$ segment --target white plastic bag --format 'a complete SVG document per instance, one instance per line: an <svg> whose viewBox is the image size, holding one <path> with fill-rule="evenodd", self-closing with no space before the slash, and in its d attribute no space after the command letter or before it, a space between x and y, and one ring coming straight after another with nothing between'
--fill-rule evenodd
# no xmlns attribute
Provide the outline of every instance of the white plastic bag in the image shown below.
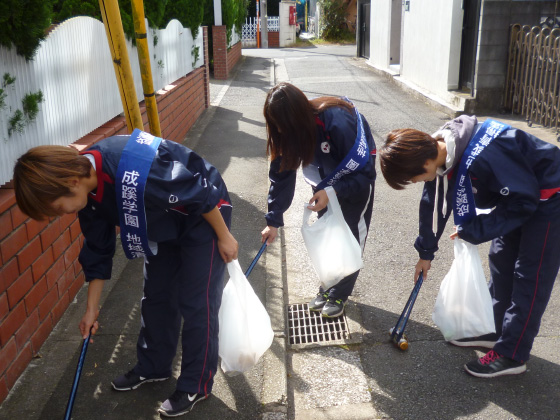
<svg viewBox="0 0 560 420"><path fill-rule="evenodd" d="M222 303L219 312L219 355L222 359L221 366L223 371L231 375L249 370L257 363L259 359L270 346L274 336L269 316L265 308L255 293L241 269L238 260L234 260L226 265L230 278L223 291Z"/></svg>
<svg viewBox="0 0 560 420"><path fill-rule="evenodd" d="M327 187L326 190L329 200L326 213L322 217L317 219L313 224L309 225L309 218L312 213L305 205L303 216L303 224L301 231L309 256L320 280L323 288L327 289L335 285L346 276L362 268L363 264L361 247L345 221L335 192L332 187Z"/></svg>
<svg viewBox="0 0 560 420"><path fill-rule="evenodd" d="M456 237L454 241L454 250L455 258L449 271L441 284L431 319L440 329L446 341L478 336L495 332L495 328L492 303L477 247Z"/></svg>

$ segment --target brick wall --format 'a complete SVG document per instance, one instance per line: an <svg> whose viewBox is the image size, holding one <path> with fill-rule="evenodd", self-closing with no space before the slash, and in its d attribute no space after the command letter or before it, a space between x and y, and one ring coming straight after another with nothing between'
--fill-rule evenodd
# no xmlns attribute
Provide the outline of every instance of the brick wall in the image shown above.
<svg viewBox="0 0 560 420"><path fill-rule="evenodd" d="M268 47L271 48L277 48L280 46L279 39L279 32L268 32Z"/></svg>
<svg viewBox="0 0 560 420"><path fill-rule="evenodd" d="M222 25L223 26L213 26L212 32L213 38L213 52L214 74L215 79L223 80L228 79L230 73L241 57L242 47L241 42L238 42L229 49L227 47L227 41L226 26Z"/></svg>
<svg viewBox="0 0 560 420"><path fill-rule="evenodd" d="M77 259L83 240L76 215L68 215L43 222L37 222L26 217L16 205L13 190L8 187L0 188L0 403L4 400L18 378L41 347L84 283L84 274ZM190 128L209 104L209 73L207 64L203 67L195 70L157 93L157 101L163 138L181 142ZM73 143L73 147L82 150L104 138L114 135L127 133L126 121L123 117L117 117ZM149 130L145 106L142 101L141 109L145 130ZM204 31L205 55L207 59L207 27Z"/></svg>

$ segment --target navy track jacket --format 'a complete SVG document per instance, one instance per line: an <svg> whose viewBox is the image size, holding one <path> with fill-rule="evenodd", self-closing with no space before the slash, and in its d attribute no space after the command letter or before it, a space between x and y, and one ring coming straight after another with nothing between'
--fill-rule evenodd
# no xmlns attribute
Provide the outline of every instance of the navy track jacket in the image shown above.
<svg viewBox="0 0 560 420"><path fill-rule="evenodd" d="M162 140L151 167L146 184L144 197L148 237L150 241L161 242L185 237L184 232L189 231L188 238L194 242L208 240L197 234L197 228L206 223L200 215L222 205L230 205L228 193L224 182L218 170L188 148L172 141ZM79 256L87 281L110 278L116 241L115 226L119 225L115 191L115 176L123 149L129 139L129 135L110 137L99 142L82 153L94 155L98 185L97 189L89 195L87 207L78 212L80 224L85 240Z"/></svg>
<svg viewBox="0 0 560 420"><path fill-rule="evenodd" d="M354 111L350 112L344 108L338 107L331 107L319 114L314 160L311 165L317 166L321 179L323 179L335 170L339 163L343 160L354 145L357 133L357 118ZM295 191L296 177L296 170L289 170L280 172L281 156L271 162L269 174L271 184L268 197L268 212L265 216L268 226L279 227L284 225L283 214L291 205ZM364 189L369 190L370 186L375 180L376 175L375 168L375 160L376 146L368 124L363 114L362 119L370 152L370 159L363 168L341 178L333 187L339 200L351 200L352 195Z"/></svg>
<svg viewBox="0 0 560 420"><path fill-rule="evenodd" d="M479 155L469 169L476 205L480 209L493 209L489 214L480 214L458 228L460 238L474 244L479 244L506 234L519 227L532 216L539 206L546 206L547 200L560 200L560 149L519 129L510 129L500 135ZM443 200L439 200L437 236L432 232L432 222L436 180L425 183L420 206L420 230L415 245L421 259L432 260L438 248L438 241L444 230L446 222L453 208L456 172L455 165L449 175L449 189L447 193L447 215L443 216L441 211ZM457 139L457 149L460 155L455 157L455 163L459 160L468 143L482 124L478 123L467 139ZM462 116L450 123L460 123L460 118L473 118ZM444 190L440 182L440 198Z"/></svg>

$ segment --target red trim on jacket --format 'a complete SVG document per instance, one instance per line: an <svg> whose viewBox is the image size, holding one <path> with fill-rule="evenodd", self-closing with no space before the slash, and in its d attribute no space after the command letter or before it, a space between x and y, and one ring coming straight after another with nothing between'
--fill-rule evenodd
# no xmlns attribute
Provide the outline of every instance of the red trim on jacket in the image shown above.
<svg viewBox="0 0 560 420"><path fill-rule="evenodd" d="M90 154L94 157L95 165L95 169L97 177L97 188L95 193L91 192L89 194L92 199L99 203L101 203L103 199L104 187L104 183L114 184L114 182L109 175L104 172L103 171L102 156L99 151L95 150L87 151L80 152L81 155Z"/></svg>
<svg viewBox="0 0 560 420"><path fill-rule="evenodd" d="M540 200L542 201L547 200L557 193L560 192L560 188L552 188L550 189L544 189L540 191Z"/></svg>

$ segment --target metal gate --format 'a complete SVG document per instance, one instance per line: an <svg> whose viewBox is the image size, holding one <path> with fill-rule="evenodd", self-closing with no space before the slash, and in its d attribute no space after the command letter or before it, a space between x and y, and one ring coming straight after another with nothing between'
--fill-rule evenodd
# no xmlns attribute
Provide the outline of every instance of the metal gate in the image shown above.
<svg viewBox="0 0 560 420"><path fill-rule="evenodd" d="M512 26L508 54L508 67L504 98L504 107L516 113L524 115L530 127L533 122L544 125L544 127L556 127L556 133L560 133L560 28L552 29L533 26L516 24Z"/></svg>
<svg viewBox="0 0 560 420"><path fill-rule="evenodd" d="M370 24L371 26L370 17L370 8L371 4L369 2L361 4L360 11L359 23L360 27L359 56L370 59Z"/></svg>

